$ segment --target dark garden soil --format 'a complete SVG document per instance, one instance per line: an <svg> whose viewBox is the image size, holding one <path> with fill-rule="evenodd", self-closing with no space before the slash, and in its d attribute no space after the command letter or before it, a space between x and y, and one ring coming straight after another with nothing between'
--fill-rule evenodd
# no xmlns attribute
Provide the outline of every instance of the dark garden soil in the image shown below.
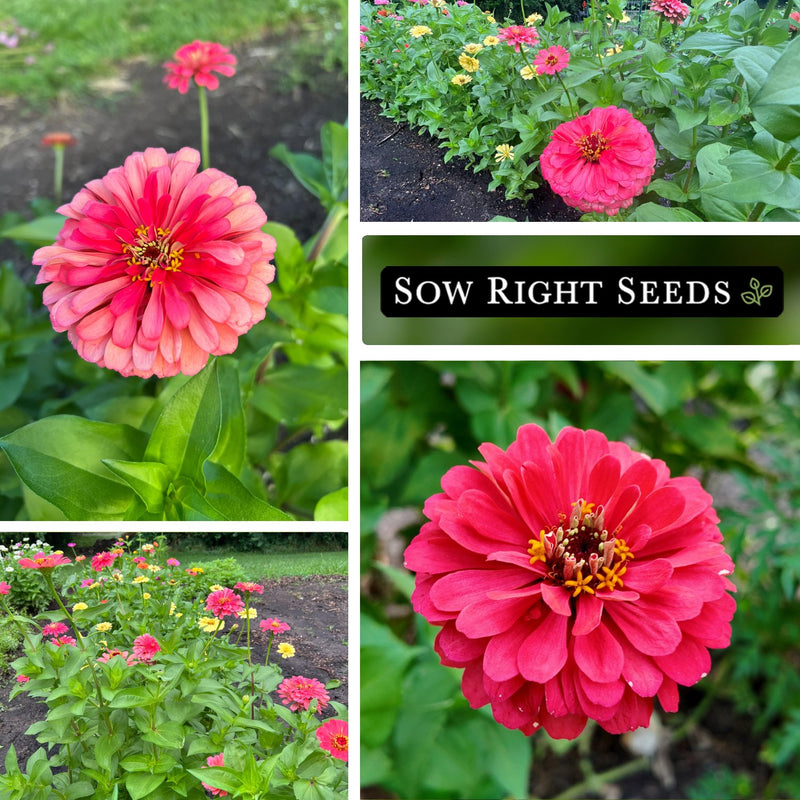
<svg viewBox="0 0 800 800"><path fill-rule="evenodd" d="M347 576L310 576L257 581L264 585L264 595L251 595L251 606L257 609L259 620L276 617L289 624L292 630L274 639L270 662L279 661L284 677L299 675L316 679L325 684L332 681L340 681L342 685L328 690L331 700L348 704L348 671ZM34 721L45 718L46 707L41 700L19 695L9 703L7 699L15 683L13 674L0 676L0 757L12 743L22 764L40 746L32 736L25 736L25 732ZM257 628L253 635L253 659L264 663L269 636ZM279 658L275 648L279 642L287 642L295 646L296 656L283 660Z"/></svg>
<svg viewBox="0 0 800 800"><path fill-rule="evenodd" d="M504 216L519 221L578 221L581 213L570 208L544 184L536 192L536 196L527 203L516 200L506 200L503 189L489 192L490 176L486 170L474 174L458 157L445 164L443 159L445 152L432 137L382 116L379 102L362 101L360 109L361 153L361 221L487 221L497 216Z"/></svg>
<svg viewBox="0 0 800 800"><path fill-rule="evenodd" d="M184 146L199 148L199 116L197 94L193 88L184 96L162 83L164 71L159 63L136 61L121 65L93 84L93 96L79 99L65 98L47 107L33 107L23 99L0 97L0 216L9 210L24 213L31 199L53 196L53 154L39 142L45 133L64 130L77 138L77 145L66 149L63 199L66 203L87 181L104 176L109 169L121 165L128 154L150 147L163 147L171 153ZM319 228L325 216L316 199L300 186L285 166L267 154L271 147L284 142L290 151L320 154L319 130L327 120L345 123L347 111L346 77L313 69L313 85L298 85L289 78L286 35L231 48L238 58L237 74L231 78L222 78L219 88L208 94L211 164L233 176L241 184L251 185L270 220L289 225L303 242ZM0 260L13 257L13 245L0 241Z"/></svg>

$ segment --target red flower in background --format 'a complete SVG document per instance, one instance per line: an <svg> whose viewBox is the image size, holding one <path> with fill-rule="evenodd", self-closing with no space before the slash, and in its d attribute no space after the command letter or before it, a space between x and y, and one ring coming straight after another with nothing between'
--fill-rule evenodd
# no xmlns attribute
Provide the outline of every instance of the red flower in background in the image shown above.
<svg viewBox="0 0 800 800"><path fill-rule="evenodd" d="M540 157L542 175L567 204L584 212L605 213L613 217L622 208L630 206L634 197L638 196L649 183L654 172L656 157L655 145L646 127L627 111L613 106L603 108L594 108L586 115L561 124L553 131L552 138Z"/></svg>
<svg viewBox="0 0 800 800"><path fill-rule="evenodd" d="M693 685L711 670L708 649L728 646L735 587L727 577L734 565L724 551L711 498L693 477L671 478L667 466L595 431L564 428L553 443L539 426L526 425L506 451L488 443L479 448L485 460L450 469L442 479L443 492L428 499L424 510L429 520L406 550L406 566L417 572L413 608L441 629L434 645L444 665L463 668L462 689L473 708L490 704L497 722L530 735L541 726L555 738L576 738L590 717L612 734L648 725L656 695L665 711L678 710L678 685Z"/></svg>
<svg viewBox="0 0 800 800"><path fill-rule="evenodd" d="M227 48L218 43L196 41L182 46L174 54L175 61L165 63L164 66L167 71L164 81L171 89L176 89L182 94L187 93L191 79L199 86L215 91L220 84L215 72L228 77L234 76L237 59Z"/></svg>
<svg viewBox="0 0 800 800"><path fill-rule="evenodd" d="M269 263L275 252L275 240L260 229L267 219L252 190L214 168L198 172L200 153L187 147L171 155L159 147L132 154L102 179L91 182L58 211L68 218L54 244L35 251L32 263L41 266L36 283L48 283L43 296L56 331L64 331L82 358L130 376L148 377L198 373L210 356L234 352L240 335L264 318L275 268Z"/></svg>

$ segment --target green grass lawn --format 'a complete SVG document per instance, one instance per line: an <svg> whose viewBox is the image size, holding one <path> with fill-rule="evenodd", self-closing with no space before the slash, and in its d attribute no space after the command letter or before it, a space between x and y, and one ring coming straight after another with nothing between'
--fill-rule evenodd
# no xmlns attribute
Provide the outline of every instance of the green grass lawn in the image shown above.
<svg viewBox="0 0 800 800"><path fill-rule="evenodd" d="M238 43L257 39L267 32L313 42L313 48L293 43L287 54L289 58L309 59L308 69L343 67L346 62L346 0L201 0L140 0L134 4L116 0L72 0L66 3L55 3L50 0L4 0L0 9L0 31L13 32L13 22L31 32L22 36L16 49L0 46L0 94L24 96L29 99L46 100L64 91L80 92L85 90L91 78L108 73L116 62L142 56L157 63L169 59L178 47L196 39L219 42L232 48Z"/></svg>
<svg viewBox="0 0 800 800"><path fill-rule="evenodd" d="M287 552L265 553L244 552L225 549L215 549L206 551L170 549L169 555L179 560L182 566L199 565L215 559L233 557L243 566L248 575L260 578L276 578L286 576L334 575L347 575L347 551L306 552L296 553Z"/></svg>

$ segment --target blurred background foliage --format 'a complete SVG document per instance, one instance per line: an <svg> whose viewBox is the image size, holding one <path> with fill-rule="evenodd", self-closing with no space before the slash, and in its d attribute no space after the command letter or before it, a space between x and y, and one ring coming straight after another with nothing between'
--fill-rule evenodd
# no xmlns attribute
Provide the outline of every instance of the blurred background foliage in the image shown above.
<svg viewBox="0 0 800 800"><path fill-rule="evenodd" d="M0 65L16 60L37 68L4 70L0 95L18 95L35 102L52 99L66 93L75 94L85 92L92 80L114 74L119 62L131 58L143 58L158 62L171 58L175 48L176 28L181 42L197 39L223 42L228 46L257 40L267 33L282 35L287 44L286 57L281 59L287 70L287 77L296 82L313 79L314 69L344 70L347 62L346 43L346 0L227 0L221 3L201 2L194 0L141 0L135 3L122 3L117 0L72 0L68 3L54 3L50 0L4 0L0 6L0 30L23 31L14 49L0 47Z"/></svg>
<svg viewBox="0 0 800 800"><path fill-rule="evenodd" d="M431 236L366 236L363 240L363 336L366 344L582 344L691 344L800 344L800 330L793 315L785 312L778 318L638 318L606 320L573 317L539 318L533 316L522 318L387 318L380 311L380 272L387 266L462 266L467 280L469 266L596 266L600 275L603 266L638 267L640 278L648 266L728 266L732 272L746 270L749 265L771 265L781 267L784 277L784 307L788 309L800 306L800 270L795 263L799 237L774 235L676 236L642 235Z"/></svg>
<svg viewBox="0 0 800 800"><path fill-rule="evenodd" d="M593 428L667 462L673 475L694 474L713 495L728 549L736 564L737 604L730 649L712 653L714 668L708 679L682 693L681 712L662 719L671 743L678 788L662 784L659 797L734 798L800 796L800 378L800 366L791 362L365 362L361 371L362 573L362 780L367 797L461 798L594 796L591 783L602 769L608 783L644 767L620 739L590 728L576 742L556 742L540 734L530 739L495 724L488 709L471 710L460 692L458 671L441 667L431 647L436 630L410 611L413 576L402 568L402 552L423 521L421 511L425 498L440 491L440 478L449 467L480 457L476 447L485 440L507 448L522 423L537 422L553 437L566 425Z"/></svg>

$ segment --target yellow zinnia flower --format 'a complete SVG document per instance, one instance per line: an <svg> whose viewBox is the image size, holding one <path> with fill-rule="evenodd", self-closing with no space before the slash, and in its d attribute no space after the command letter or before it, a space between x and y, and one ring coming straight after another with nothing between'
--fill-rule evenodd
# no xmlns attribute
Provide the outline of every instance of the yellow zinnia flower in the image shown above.
<svg viewBox="0 0 800 800"><path fill-rule="evenodd" d="M283 659L290 658L295 655L295 648L290 644L286 643L282 643L278 645L277 650L280 654Z"/></svg>
<svg viewBox="0 0 800 800"><path fill-rule="evenodd" d="M483 46L489 47L497 45L500 41L498 37L491 35L488 36L483 39Z"/></svg>
<svg viewBox="0 0 800 800"><path fill-rule="evenodd" d="M213 632L223 629L225 624L223 620L212 617L201 617L198 621L198 625L204 632Z"/></svg>
<svg viewBox="0 0 800 800"><path fill-rule="evenodd" d="M536 68L529 65L527 65L521 68L520 73L521 77L525 80L532 80L537 74Z"/></svg>
<svg viewBox="0 0 800 800"><path fill-rule="evenodd" d="M472 81L472 78L468 75L461 73L457 74L451 79L451 83L462 86L467 84Z"/></svg>
<svg viewBox="0 0 800 800"><path fill-rule="evenodd" d="M463 50L467 53L471 55L475 55L483 49L483 45L476 43L469 43L464 46Z"/></svg>
<svg viewBox="0 0 800 800"><path fill-rule="evenodd" d="M428 26L422 25L417 25L410 28L409 33L413 38L419 38L425 35L433 33L432 31Z"/></svg>
<svg viewBox="0 0 800 800"><path fill-rule="evenodd" d="M86 603L82 602L77 602L79 603L74 604L71 611L75 612L84 610L88 609L88 605Z"/></svg>
<svg viewBox="0 0 800 800"><path fill-rule="evenodd" d="M132 581L132 583L137 584L145 583L150 581L150 578L148 576L140 575L135 577Z"/></svg>
<svg viewBox="0 0 800 800"><path fill-rule="evenodd" d="M98 623L95 627L96 630L100 632L109 632L112 628L112 624L108 622L101 622L103 623Z"/></svg>
<svg viewBox="0 0 800 800"><path fill-rule="evenodd" d="M473 73L478 71L480 67L480 64L478 60L462 52L458 60L461 67L468 72Z"/></svg>
<svg viewBox="0 0 800 800"><path fill-rule="evenodd" d="M494 157L496 162L500 163L506 160L514 160L513 146L508 144L501 144L496 147L496 153Z"/></svg>

